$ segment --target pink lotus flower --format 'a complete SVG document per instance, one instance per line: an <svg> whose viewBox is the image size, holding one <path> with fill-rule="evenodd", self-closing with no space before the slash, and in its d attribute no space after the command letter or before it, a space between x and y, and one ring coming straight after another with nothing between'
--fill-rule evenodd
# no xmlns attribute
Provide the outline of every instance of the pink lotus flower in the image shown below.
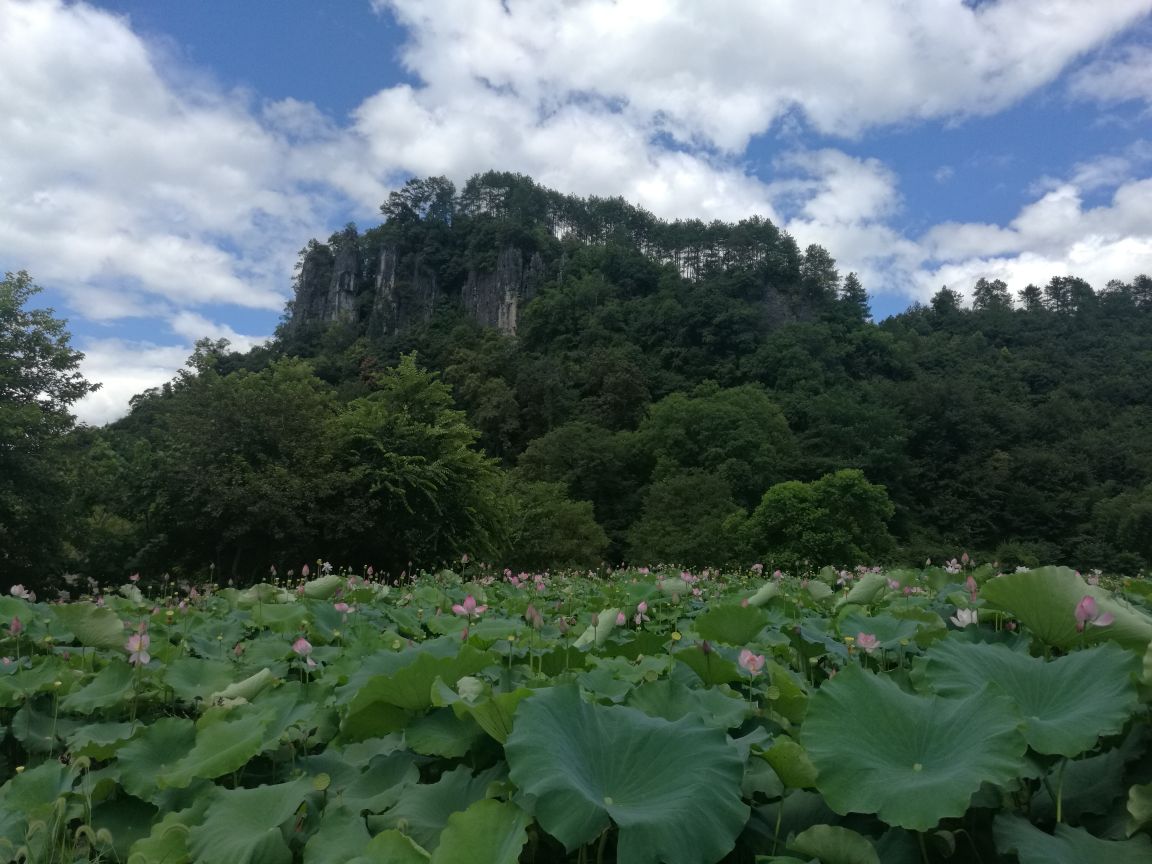
<svg viewBox="0 0 1152 864"><path fill-rule="evenodd" d="M347 603L343 602L339 602L334 604L334 610L346 615L354 610Z"/></svg>
<svg viewBox="0 0 1152 864"><path fill-rule="evenodd" d="M134 665L139 666L147 665L151 658L147 650L150 644L150 638L147 633L140 632L129 635L125 648L130 653L129 662Z"/></svg>
<svg viewBox="0 0 1152 864"><path fill-rule="evenodd" d="M867 653L872 654L879 646L879 639L873 634L861 632L857 634L855 641L856 645Z"/></svg>
<svg viewBox="0 0 1152 864"><path fill-rule="evenodd" d="M299 637L292 645L292 650L299 656L305 659L308 667L313 668L316 664L314 660L309 656L313 649L312 645L305 637Z"/></svg>
<svg viewBox="0 0 1152 864"><path fill-rule="evenodd" d="M467 595L463 604L454 604L451 608L455 614L471 618L476 617L484 613L487 609L487 605L477 605L475 598L471 595Z"/></svg>
<svg viewBox="0 0 1152 864"><path fill-rule="evenodd" d="M529 605L526 609L524 615L525 619L533 629L540 629L543 625L543 617L539 611L535 609L534 605Z"/></svg>
<svg viewBox="0 0 1152 864"><path fill-rule="evenodd" d="M744 669L752 676L758 675L762 670L765 663L765 656L753 654L749 649L745 648L741 652L738 659L739 665Z"/></svg>
<svg viewBox="0 0 1152 864"><path fill-rule="evenodd" d="M648 605L645 601L641 601L637 606L637 610L633 619L636 625L639 626L645 621L650 621L650 617L646 614L648 610Z"/></svg>
<svg viewBox="0 0 1152 864"><path fill-rule="evenodd" d="M1094 598L1086 595L1077 605L1075 610L1076 630L1083 633L1088 623L1100 627L1108 626L1114 622L1114 614L1107 612L1099 612Z"/></svg>
<svg viewBox="0 0 1152 864"><path fill-rule="evenodd" d="M9 626L11 635L16 636L20 635L23 629L22 623L18 616L14 616Z"/></svg>
<svg viewBox="0 0 1152 864"><path fill-rule="evenodd" d="M135 572L129 576L130 581L134 583L138 582L140 580L140 576L139 572Z"/></svg>
<svg viewBox="0 0 1152 864"><path fill-rule="evenodd" d="M627 619L623 611L617 613L615 622L617 626L625 626Z"/></svg>
<svg viewBox="0 0 1152 864"><path fill-rule="evenodd" d="M309 566L306 562L301 569L301 576L305 578L309 577L311 571Z"/></svg>

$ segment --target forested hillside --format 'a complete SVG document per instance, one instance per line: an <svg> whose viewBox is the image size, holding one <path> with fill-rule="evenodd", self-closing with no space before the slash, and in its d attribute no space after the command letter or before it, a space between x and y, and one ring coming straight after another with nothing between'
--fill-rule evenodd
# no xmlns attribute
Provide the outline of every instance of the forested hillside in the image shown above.
<svg viewBox="0 0 1152 864"><path fill-rule="evenodd" d="M661 221L623 201L563 197L517 175L486 174L457 190L442 177L411 182L382 205L384 223L361 233L353 226L302 251L295 298L273 342L245 354L202 341L186 372L164 387L136 396L130 415L105 429L79 429L57 442L54 476L74 492L50 531L34 523L3 538L37 555L6 553L9 576L69 571L100 579L137 569L149 574L206 570L241 579L318 558L397 573L468 555L516 568L660 561L696 566L759 562L788 569L969 555L1010 565L1053 562L1132 573L1152 563L1152 280L1145 276L1094 287L1071 275L1042 286L1008 286L996 281L941 289L929 303L879 323L871 321L864 287L819 246L801 250L790 236L760 218L734 224ZM58 494L59 484L26 486L18 473L5 477L5 500ZM958 288L975 288L970 309Z"/></svg>

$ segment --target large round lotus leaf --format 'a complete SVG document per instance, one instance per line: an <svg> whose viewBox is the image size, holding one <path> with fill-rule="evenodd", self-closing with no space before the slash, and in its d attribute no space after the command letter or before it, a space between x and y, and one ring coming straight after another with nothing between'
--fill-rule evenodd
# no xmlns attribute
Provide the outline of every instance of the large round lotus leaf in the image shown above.
<svg viewBox="0 0 1152 864"><path fill-rule="evenodd" d="M526 803L543 828L571 850L594 839L614 821L619 827L618 860L641 864L709 864L722 858L732 847L749 814L740 794L745 762L721 730L706 727L694 717L672 722L629 708L585 703L574 686L550 688L522 702L505 747L511 778L526 795Z"/></svg>
<svg viewBox="0 0 1152 864"><path fill-rule="evenodd" d="M963 815L982 782L1005 783L1019 775L1026 746L1020 719L1008 697L989 688L963 699L918 696L902 691L893 681L870 674L852 664L818 690L812 699L801 732L801 742L819 773L817 785L830 806L839 813L876 813L891 825L922 831L932 828L943 818Z"/></svg>
<svg viewBox="0 0 1152 864"><path fill-rule="evenodd" d="M70 693L61 701L60 706L64 711L88 715L99 709L111 707L125 701L133 679L133 671L132 666L116 658L101 670L83 687Z"/></svg>
<svg viewBox="0 0 1152 864"><path fill-rule="evenodd" d="M54 612L60 623L72 633L79 644L90 647L115 650L124 648L126 641L124 624L111 609L90 603L74 603L54 607Z"/></svg>
<svg viewBox="0 0 1152 864"><path fill-rule="evenodd" d="M291 782L257 788L215 789L202 823L189 829L189 846L196 864L291 864L293 856L283 837L280 826L294 814L313 786L307 779L302 779Z"/></svg>
<svg viewBox="0 0 1152 864"><path fill-rule="evenodd" d="M132 795L147 800L153 800L158 793L157 776L166 772L181 761L194 746L196 735L194 723L186 718L174 717L164 717L144 728L140 734L118 751L117 766L119 770L121 785Z"/></svg>
<svg viewBox="0 0 1152 864"><path fill-rule="evenodd" d="M1138 665L1136 657L1116 644L1108 643L1048 661L1031 657L1000 645L968 643L948 638L932 648L923 660L921 683L943 696L958 696L973 692L991 681L1013 699L1026 723L1025 732L1029 745L1039 753L1073 757L1093 747L1100 736L1120 732L1138 703L1133 677Z"/></svg>
<svg viewBox="0 0 1152 864"><path fill-rule="evenodd" d="M1131 835L1146 826L1152 825L1152 783L1140 785L1133 785L1129 790L1126 808L1129 814L1128 831Z"/></svg>
<svg viewBox="0 0 1152 864"><path fill-rule="evenodd" d="M1039 569L1006 575L989 581L981 587L981 596L991 605L1008 611L1026 625L1040 641L1051 646L1067 649L1089 641L1111 639L1126 645L1143 649L1152 639L1152 617L1114 599L1110 593L1100 588L1088 585L1076 572L1064 567L1045 567ZM1076 630L1075 609L1085 596L1093 596L1100 614L1107 612L1113 616L1113 622L1105 627L1089 626L1084 634Z"/></svg>
<svg viewBox="0 0 1152 864"><path fill-rule="evenodd" d="M1087 864L1092 861L1107 864L1148 864L1152 859L1152 844L1146 836L1121 842L1102 840L1081 829L1061 824L1056 825L1054 836L1041 831L1026 820L1017 816L1001 814L995 818L994 835L997 848L1002 854L1015 853L1020 864Z"/></svg>

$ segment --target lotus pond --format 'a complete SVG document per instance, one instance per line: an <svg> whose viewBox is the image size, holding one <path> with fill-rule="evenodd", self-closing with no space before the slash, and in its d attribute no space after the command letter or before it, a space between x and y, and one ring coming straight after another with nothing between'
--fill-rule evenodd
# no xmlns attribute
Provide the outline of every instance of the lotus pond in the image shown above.
<svg viewBox="0 0 1152 864"><path fill-rule="evenodd" d="M130 584L75 602L38 602L25 591L0 599L0 779L0 861L255 864L625 862L633 864L945 862L1152 862L1152 650L1152 584L1134 580L1104 588L1057 566L1009 574L955 564L918 570L823 572L805 580L778 574L628 570L604 574L500 574L478 567L430 574L393 586L348 573L242 589Z"/></svg>

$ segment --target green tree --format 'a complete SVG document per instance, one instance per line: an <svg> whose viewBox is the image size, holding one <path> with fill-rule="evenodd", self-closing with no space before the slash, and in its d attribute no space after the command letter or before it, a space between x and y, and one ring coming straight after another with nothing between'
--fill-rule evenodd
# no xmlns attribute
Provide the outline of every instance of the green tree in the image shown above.
<svg viewBox="0 0 1152 864"><path fill-rule="evenodd" d="M181 565L188 571L212 564L221 576L249 577L266 572L270 563L289 568L322 553L328 512L320 504L331 492L335 478L326 435L328 421L337 412L332 390L315 376L307 363L296 359L279 360L257 374L244 371L221 377L216 371L216 346L202 342L189 364L198 371L183 373L161 415L161 427L154 439L157 452L151 482L153 500L149 517L149 541L139 563L158 569Z"/></svg>
<svg viewBox="0 0 1152 864"><path fill-rule="evenodd" d="M717 475L727 483L736 501L746 507L752 506L769 486L787 476L795 460L795 444L784 415L762 387L751 385L723 389L710 385L702 385L690 394L675 393L654 404L638 432L641 445L656 464L656 477L695 468Z"/></svg>
<svg viewBox="0 0 1152 864"><path fill-rule="evenodd" d="M862 323L869 320L871 316L871 312L867 293L855 272L851 272L845 278L840 291L840 304L848 319L855 322Z"/></svg>
<svg viewBox="0 0 1152 864"><path fill-rule="evenodd" d="M977 282L973 290L973 309L979 311L1007 311L1012 309L1012 301L1006 283L998 279L990 281L982 277Z"/></svg>
<svg viewBox="0 0 1152 864"><path fill-rule="evenodd" d="M328 426L328 439L337 463L336 492L325 508L333 514L335 534L352 560L396 573L414 566L430 566L467 554L477 557L494 553L502 544L501 476L496 464L473 447L478 434L466 422L464 413L454 408L450 387L418 366L413 355L405 355L397 366L384 371L374 383L374 392L349 404Z"/></svg>
<svg viewBox="0 0 1152 864"><path fill-rule="evenodd" d="M728 530L729 519L744 512L734 500L727 482L718 476L697 469L671 475L656 481L646 491L641 516L629 531L629 560L635 564L667 563L693 567L718 566L730 563L733 557L734 541Z"/></svg>
<svg viewBox="0 0 1152 864"><path fill-rule="evenodd" d="M65 487L60 442L75 423L69 407L99 386L86 381L78 369L84 355L72 349L65 322L55 317L52 309L32 309L26 306L39 290L27 272L7 273L0 283L0 564L5 582L37 580L57 567L61 550L61 530L68 515L69 490Z"/></svg>
<svg viewBox="0 0 1152 864"><path fill-rule="evenodd" d="M575 501L568 497L563 484L528 481L513 473L509 478L504 506L506 510L506 540L498 560L506 566L527 570L539 570L570 566L593 567L603 562L609 543L608 537L595 519L592 504L586 501Z"/></svg>
<svg viewBox="0 0 1152 864"><path fill-rule="evenodd" d="M827 564L850 566L860 563L874 563L892 550L893 542L886 525L895 511L883 487L869 483L862 472L854 469L843 469L811 483L789 481L775 485L766 492L746 524L749 546L764 562L816 569Z"/></svg>

